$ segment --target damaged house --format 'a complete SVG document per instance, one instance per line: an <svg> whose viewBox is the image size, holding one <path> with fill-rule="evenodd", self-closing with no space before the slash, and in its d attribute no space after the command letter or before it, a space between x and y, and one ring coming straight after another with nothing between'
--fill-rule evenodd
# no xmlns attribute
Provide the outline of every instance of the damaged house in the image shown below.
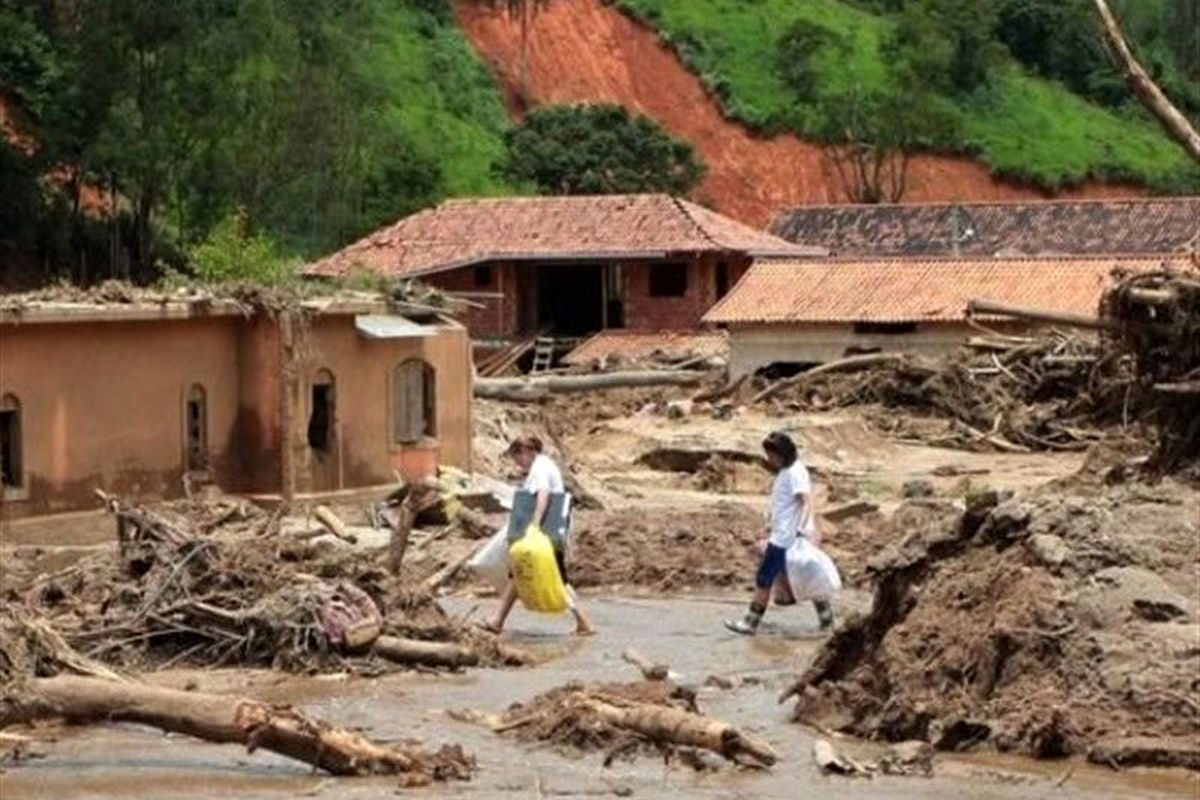
<svg viewBox="0 0 1200 800"><path fill-rule="evenodd" d="M479 347L497 349L539 334L554 337L566 348L601 331L695 332L705 311L734 285L756 257L801 257L824 254L824 250L791 244L687 201L663 194L454 199L400 220L307 268L310 276L338 277L362 270L389 277L418 277L473 304L463 319ZM619 350L623 340L618 334L604 351Z"/></svg>
<svg viewBox="0 0 1200 800"><path fill-rule="evenodd" d="M1183 256L1091 257L943 258L829 260L817 263L786 261L756 263L732 291L705 315L705 323L726 329L729 337L729 369L734 378L771 367L790 371L856 354L889 351L935 354L959 347L968 337L985 333L1028 334L1038 324L967 311L971 300L986 300L1011 306L1032 307L1058 314L1095 317L1104 290L1112 284L1114 272L1144 272L1167 265L1183 269L1188 260Z"/></svg>
<svg viewBox="0 0 1200 800"><path fill-rule="evenodd" d="M395 483L396 473L411 478L432 473L440 463L469 468L471 374L466 329L442 313L373 295L346 294L293 302L276 308L248 305L234 299L136 293L115 303L92 299L77 302L10 295L0 306L0 513L5 519L96 506L95 489L137 497L177 497L191 478L242 493L285 496Z"/></svg>

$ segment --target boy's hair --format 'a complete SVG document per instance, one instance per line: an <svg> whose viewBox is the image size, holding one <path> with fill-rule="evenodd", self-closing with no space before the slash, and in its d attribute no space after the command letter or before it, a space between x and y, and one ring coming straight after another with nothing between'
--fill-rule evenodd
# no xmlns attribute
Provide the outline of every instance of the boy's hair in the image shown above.
<svg viewBox="0 0 1200 800"><path fill-rule="evenodd" d="M511 441L507 451L510 456L521 451L530 451L541 454L543 450L543 443L539 437L532 435L526 435L515 438Z"/></svg>
<svg viewBox="0 0 1200 800"><path fill-rule="evenodd" d="M763 440L762 447L766 452L775 454L781 461L784 467L789 467L797 461L797 448L792 439L785 433L777 431L770 434Z"/></svg>

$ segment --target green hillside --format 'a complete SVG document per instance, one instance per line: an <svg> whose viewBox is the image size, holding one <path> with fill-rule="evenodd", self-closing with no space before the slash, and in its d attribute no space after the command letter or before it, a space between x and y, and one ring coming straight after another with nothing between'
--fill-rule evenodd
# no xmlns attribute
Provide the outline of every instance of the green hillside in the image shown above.
<svg viewBox="0 0 1200 800"><path fill-rule="evenodd" d="M758 129L771 132L788 129L816 137L826 128L821 99L847 90L851 85L888 92L894 80L882 46L896 25L896 14L881 13L881 8L903 6L903 0L855 3L838 0L613 0L616 6L657 29L661 35L718 96L729 114ZM1135 180L1164 191L1198 186L1196 169L1156 125L1131 103L1109 108L1071 92L1061 81L1043 78L1005 52L989 69L987 83L967 94L942 95L942 105L957 121L954 138L937 144L946 150L977 155L997 172L1052 188L1079 182L1088 177ZM838 47L819 44L811 51L810 62L815 78L812 96L802 98L785 78L780 64L780 40L800 20L843 43ZM1167 0L1154 0L1139 7L1133 31L1152 29L1163 24ZM1153 54L1172 79L1168 86L1184 87L1191 99L1194 83L1185 82L1162 42L1155 40Z"/></svg>

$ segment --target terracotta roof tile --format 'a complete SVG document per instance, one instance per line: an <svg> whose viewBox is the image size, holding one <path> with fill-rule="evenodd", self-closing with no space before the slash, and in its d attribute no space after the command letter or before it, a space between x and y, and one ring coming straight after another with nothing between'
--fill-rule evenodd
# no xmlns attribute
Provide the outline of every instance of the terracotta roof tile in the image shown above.
<svg viewBox="0 0 1200 800"><path fill-rule="evenodd" d="M615 330L609 329L595 334L570 352L563 360L566 364L580 364L616 355L632 360L644 359L658 352L674 357L691 355L700 356L722 356L728 353L728 339L722 331L657 331Z"/></svg>
<svg viewBox="0 0 1200 800"><path fill-rule="evenodd" d="M704 322L732 324L775 323L956 321L965 319L968 300L975 298L1079 314L1096 314L1102 291L1111 280L1113 269L1137 271L1159 268L1165 263L1184 269L1187 259L1155 257L1111 257L960 259L910 259L803 262L792 261L756 262L729 294L705 314Z"/></svg>
<svg viewBox="0 0 1200 800"><path fill-rule="evenodd" d="M690 203L664 194L645 194L452 200L402 219L306 268L311 275L342 275L357 267L392 276L417 276L490 260L573 259L649 257L672 252L732 251L758 255L804 256L825 254L825 250L798 246Z"/></svg>
<svg viewBox="0 0 1200 800"><path fill-rule="evenodd" d="M1012 202L944 204L857 205L799 207L779 214L769 231L789 240L824 246L838 257L938 256L1005 256L1057 254L1134 254L1178 252L1200 238L1200 196L1137 200Z"/></svg>

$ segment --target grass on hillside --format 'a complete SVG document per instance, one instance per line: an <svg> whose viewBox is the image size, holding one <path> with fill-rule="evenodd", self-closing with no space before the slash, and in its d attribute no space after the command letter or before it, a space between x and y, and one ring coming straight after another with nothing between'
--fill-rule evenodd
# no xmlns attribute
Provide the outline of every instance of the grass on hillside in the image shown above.
<svg viewBox="0 0 1200 800"><path fill-rule="evenodd" d="M800 18L829 30L851 43L847 53L824 47L813 56L819 75L817 92L835 94L857 79L866 89L886 87L890 77L877 47L891 26L890 20L837 0L610 0L615 6L654 27L720 101L728 114L765 133L791 130L810 135L820 128L817 105L802 103L776 70L778 38ZM1053 189L1076 184L1090 177L1135 180L1164 191L1200 186L1200 175L1181 150L1152 120L1106 109L1078 97L1059 84L1031 75L1013 61L1004 66L987 87L965 101L953 101L961 119L961 141L946 143L949 150L977 155L998 173Z"/></svg>
<svg viewBox="0 0 1200 800"><path fill-rule="evenodd" d="M443 189L448 196L508 194L513 189L492 171L491 165L504 151L503 133L509 124L502 98L493 78L450 18L442 19L429 12L404 4L396 4L387 25L380 25L372 39L362 44L373 52L367 61L376 70L371 77L380 82L380 90L391 100L379 110L407 134L414 147L440 165L443 175Z"/></svg>

